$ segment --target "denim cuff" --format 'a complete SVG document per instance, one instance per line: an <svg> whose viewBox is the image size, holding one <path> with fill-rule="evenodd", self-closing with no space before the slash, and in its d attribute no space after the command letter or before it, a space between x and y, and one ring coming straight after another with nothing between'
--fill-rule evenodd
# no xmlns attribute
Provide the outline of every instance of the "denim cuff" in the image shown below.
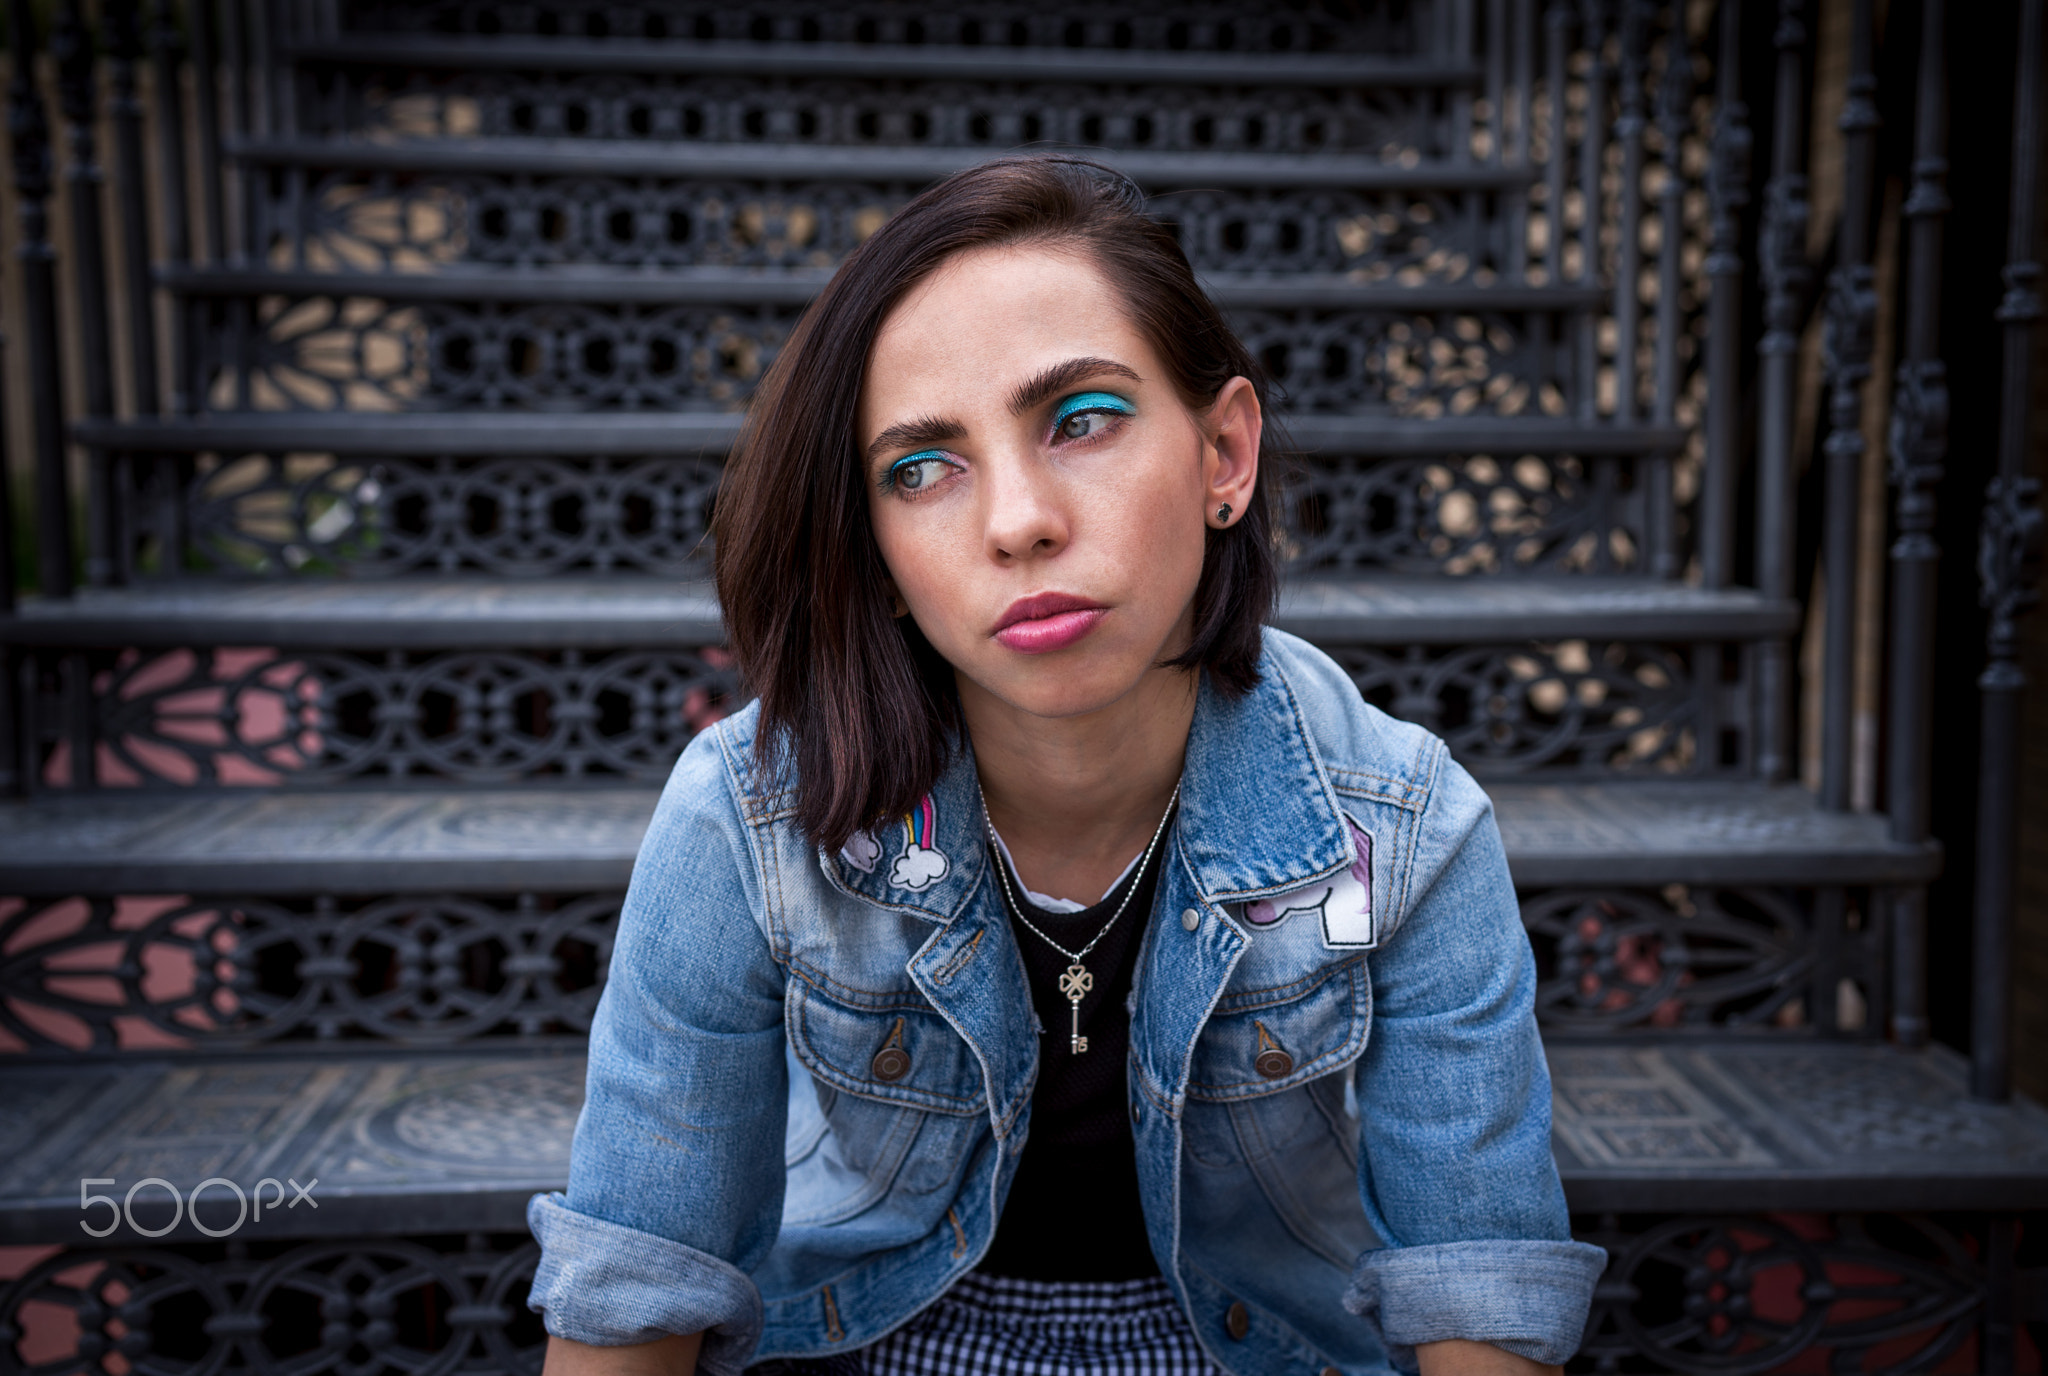
<svg viewBox="0 0 2048 1376"><path fill-rule="evenodd" d="M670 1334L705 1333L696 1368L706 1376L738 1376L762 1335L763 1307L758 1289L748 1276L723 1260L683 1244L572 1210L560 1192L535 1195L529 1202L526 1221L543 1250L529 1293L528 1307L542 1313L549 1334L600 1347L652 1342Z"/></svg>
<svg viewBox="0 0 2048 1376"><path fill-rule="evenodd" d="M1607 1264L1602 1248L1575 1241L1501 1239L1379 1249L1361 1255L1343 1305L1375 1326L1394 1365L1405 1372L1417 1370L1416 1345L1455 1338L1484 1342L1539 1363L1558 1365L1570 1359L1581 1343L1595 1283Z"/></svg>

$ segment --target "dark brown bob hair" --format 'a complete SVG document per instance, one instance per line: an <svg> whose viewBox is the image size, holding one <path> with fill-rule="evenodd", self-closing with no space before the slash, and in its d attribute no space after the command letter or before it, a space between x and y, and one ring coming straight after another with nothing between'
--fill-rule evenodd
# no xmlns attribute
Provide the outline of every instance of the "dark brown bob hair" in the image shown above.
<svg viewBox="0 0 2048 1376"><path fill-rule="evenodd" d="M953 671L908 618L895 618L868 512L868 486L856 436L857 408L874 340L896 304L946 262L962 252L996 246L1059 245L1084 253L1121 294L1130 319L1156 351L1185 406L1204 410L1234 375L1250 378L1264 408L1268 395L1262 371L1197 283L1172 229L1146 214L1142 192L1122 173L1077 157L1033 156L992 161L952 175L912 200L851 253L794 329L755 395L743 433L725 469L712 521L716 583L732 652L761 705L755 755L764 781L794 771L796 820L813 842L834 852L856 832L907 810L934 786L958 749L959 711ZM1207 671L1216 689L1237 696L1257 684L1262 624L1271 612L1278 581L1267 479L1274 443L1262 439L1259 485L1240 521L1209 532L1190 645L1172 664Z"/></svg>

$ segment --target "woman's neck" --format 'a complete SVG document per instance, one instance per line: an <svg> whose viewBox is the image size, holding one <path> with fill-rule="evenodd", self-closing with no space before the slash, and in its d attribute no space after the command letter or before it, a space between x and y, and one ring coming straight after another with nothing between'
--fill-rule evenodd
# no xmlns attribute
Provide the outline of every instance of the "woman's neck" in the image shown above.
<svg viewBox="0 0 2048 1376"><path fill-rule="evenodd" d="M1031 890L1092 905L1151 838L1180 777L1197 694L1197 673L1155 667L1118 701L1081 717L1047 718L1026 714L963 679L960 700L990 815L1015 861L1019 877Z"/></svg>

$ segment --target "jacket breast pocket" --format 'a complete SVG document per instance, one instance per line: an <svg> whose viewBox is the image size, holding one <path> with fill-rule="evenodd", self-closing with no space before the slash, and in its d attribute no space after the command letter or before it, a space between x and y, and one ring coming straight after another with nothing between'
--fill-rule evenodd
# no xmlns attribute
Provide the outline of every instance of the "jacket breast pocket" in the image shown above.
<svg viewBox="0 0 2048 1376"><path fill-rule="evenodd" d="M1355 1060L1364 1050L1370 1026L1371 992L1364 953L1311 970L1285 984L1226 993L1212 1013L1195 1047L1188 1090L1190 1100L1225 1103L1274 1095L1323 1077Z"/></svg>
<svg viewBox="0 0 2048 1376"><path fill-rule="evenodd" d="M821 1084L843 1093L943 1114L967 1116L986 1113L987 1101L979 1066L969 1047L917 990L869 992L835 986L827 990L799 975L787 983L785 1019L790 1045L797 1059Z"/></svg>

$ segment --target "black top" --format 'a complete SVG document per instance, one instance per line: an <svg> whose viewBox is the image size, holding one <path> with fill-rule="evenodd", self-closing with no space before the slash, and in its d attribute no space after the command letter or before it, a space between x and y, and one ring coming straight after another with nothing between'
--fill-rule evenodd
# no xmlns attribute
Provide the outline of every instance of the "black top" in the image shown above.
<svg viewBox="0 0 2048 1376"><path fill-rule="evenodd" d="M1121 1281L1159 1274L1145 1231L1126 1096L1129 1023L1127 1008L1137 953L1147 926L1167 845L1163 837L1149 863L1119 884L1100 904L1077 913L1048 913L1029 903L1013 870L1010 891L1032 924L1070 951L1077 951L1100 931L1133 885L1129 906L1083 961L1094 983L1080 1003L1080 1031L1089 1049L1077 1055L1071 1048L1072 1006L1058 984L1071 962L1012 916L1011 928L1024 958L1033 1005L1041 1024L1039 1075L1033 1093L1029 1136L990 1250L978 1268L989 1274L1046 1281ZM992 864L1006 863L991 844Z"/></svg>

